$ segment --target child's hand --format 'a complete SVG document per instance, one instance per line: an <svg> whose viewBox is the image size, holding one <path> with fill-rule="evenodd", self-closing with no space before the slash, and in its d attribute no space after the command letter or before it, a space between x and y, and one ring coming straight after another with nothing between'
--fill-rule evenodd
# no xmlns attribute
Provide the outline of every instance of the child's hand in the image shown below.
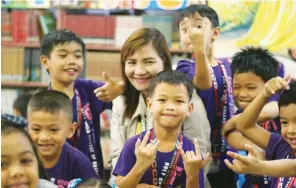
<svg viewBox="0 0 296 188"><path fill-rule="evenodd" d="M268 97L270 97L276 93L282 91L286 89L288 90L289 88L288 81L290 78L290 76L286 76L285 78L282 78L278 76L278 77L273 78L271 79L267 82L265 84L263 92L264 97L270 98Z"/></svg>
<svg viewBox="0 0 296 188"><path fill-rule="evenodd" d="M94 90L94 94L95 93L97 98L103 101L107 102L111 101L121 94L123 92L124 88L124 84L115 83L112 79L110 79L108 75L103 71L102 75L104 79L105 83L105 85Z"/></svg>
<svg viewBox="0 0 296 188"><path fill-rule="evenodd" d="M197 25L191 21L187 18L184 18L185 26L187 30L191 43L192 44L194 48L194 52L205 52L206 50L207 41L205 41L205 35L207 35L209 34L207 30L208 23L207 23L205 19L202 24Z"/></svg>
<svg viewBox="0 0 296 188"><path fill-rule="evenodd" d="M194 177L198 176L199 172L199 170L205 166L209 161L210 160L210 156L208 152L205 159L202 159L202 155L201 154L199 145L196 139L194 139L195 150L195 154L193 151L188 151L187 150L186 155L184 151L181 147L179 149L181 153L182 159L183 157L184 168L187 175L188 176Z"/></svg>
<svg viewBox="0 0 296 188"><path fill-rule="evenodd" d="M227 166L235 172L237 173L246 174L256 174L256 172L258 169L258 164L261 159L262 159L262 155L256 151L256 149L250 145L246 144L246 149L249 153L248 156L243 156L233 152L227 152L227 155L232 156L230 157L234 158L233 163L232 161L233 164L230 163L229 160L225 159L224 161Z"/></svg>
<svg viewBox="0 0 296 188"><path fill-rule="evenodd" d="M160 188L158 186L146 184L138 184L136 188Z"/></svg>
<svg viewBox="0 0 296 188"><path fill-rule="evenodd" d="M135 145L135 151L136 159L137 159L136 163L142 170L146 170L151 166L155 159L157 150L159 145L159 141L158 141L155 143L148 143L147 145L148 138L149 140L150 131L147 131L141 143L140 139L138 139Z"/></svg>

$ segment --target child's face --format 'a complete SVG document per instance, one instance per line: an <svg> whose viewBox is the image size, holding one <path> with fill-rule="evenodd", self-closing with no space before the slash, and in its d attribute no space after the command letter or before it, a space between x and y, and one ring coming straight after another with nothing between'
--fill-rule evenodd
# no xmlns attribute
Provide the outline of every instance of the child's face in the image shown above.
<svg viewBox="0 0 296 188"><path fill-rule="evenodd" d="M131 56L128 57L125 63L125 73L127 77L130 82L138 91L143 92L147 94L147 92L150 80L156 75L160 72L164 70L164 64L162 60L157 53L154 48L151 44L145 46L137 51Z"/></svg>
<svg viewBox="0 0 296 188"><path fill-rule="evenodd" d="M50 58L44 57L46 56L41 56L40 61L49 72L52 79L57 81L61 83L68 84L73 83L78 77L82 71L83 69L83 64L84 60L81 45L76 42L68 42L54 46L52 51L50 54Z"/></svg>
<svg viewBox="0 0 296 188"><path fill-rule="evenodd" d="M68 116L67 117L63 111L52 113L41 111L37 111L33 112L28 112L28 120L29 124L28 129L29 129L29 133L37 147L40 156L42 160L54 160L58 158L65 142L67 137L71 135L72 133L71 123Z"/></svg>
<svg viewBox="0 0 296 188"><path fill-rule="evenodd" d="M281 129L281 133L284 138L291 146L293 150L296 150L296 114L295 116L296 108L296 104L289 104L288 106L284 106L280 107L280 112Z"/></svg>
<svg viewBox="0 0 296 188"><path fill-rule="evenodd" d="M194 27L200 28L202 27L204 22L208 24L205 25L206 27L204 31L207 32L203 34L207 49L211 47L211 44L214 40L219 34L219 31L217 34L217 28L213 28L212 30L212 25L210 21L207 17L202 17L197 13L196 13L192 16L188 17L189 21L192 25ZM193 44L191 42L189 35L188 29L185 20L182 20L179 24L179 28L180 40L182 47L185 51L192 53L194 48Z"/></svg>
<svg viewBox="0 0 296 188"><path fill-rule="evenodd" d="M17 187L36 188L37 186L39 177L38 172L38 163L31 144L27 137L21 133L16 132L6 135L2 134L1 143L1 188L8 187Z"/></svg>
<svg viewBox="0 0 296 188"><path fill-rule="evenodd" d="M156 86L152 98L147 100L147 104L153 115L154 120L156 125L167 128L179 128L182 124L186 117L192 112L193 106L189 101L188 95L188 91L184 85L173 85L165 83L161 83Z"/></svg>
<svg viewBox="0 0 296 188"><path fill-rule="evenodd" d="M256 97L261 91L264 87L265 81L264 83L263 79L251 72L247 72L245 73L237 73L233 75L233 94L235 101L238 106L238 108L244 110Z"/></svg>

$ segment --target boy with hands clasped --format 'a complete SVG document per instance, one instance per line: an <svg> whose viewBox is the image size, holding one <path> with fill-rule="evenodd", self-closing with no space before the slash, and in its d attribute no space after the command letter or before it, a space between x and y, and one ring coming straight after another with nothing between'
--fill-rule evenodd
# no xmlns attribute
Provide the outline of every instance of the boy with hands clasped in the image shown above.
<svg viewBox="0 0 296 188"><path fill-rule="evenodd" d="M188 80L184 74L174 71L168 72L162 72L152 79L149 86L149 97L147 100L147 105L151 112L154 119L154 128L133 137L126 142L121 153L115 168L113 174L117 176L116 185L121 188L128 187L175 187L179 186L186 187L204 187L203 167L207 164L210 158L208 153L203 161L197 140L195 140L194 144L181 134L181 126L185 118L190 115L193 105L189 102L192 94L192 83Z"/></svg>

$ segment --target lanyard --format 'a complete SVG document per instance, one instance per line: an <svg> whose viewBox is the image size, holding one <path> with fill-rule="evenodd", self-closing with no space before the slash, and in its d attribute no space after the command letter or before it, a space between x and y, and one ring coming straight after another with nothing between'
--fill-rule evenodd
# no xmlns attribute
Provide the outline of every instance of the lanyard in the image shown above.
<svg viewBox="0 0 296 188"><path fill-rule="evenodd" d="M276 188L291 188L291 187L295 181L295 179L296 177L289 177L289 178L286 183L284 187L284 179L286 178L282 177L281 177L279 178L278 179ZM289 159L290 155L289 156L288 154L287 159Z"/></svg>
<svg viewBox="0 0 296 188"><path fill-rule="evenodd" d="M146 126L146 116L147 115L143 114L141 116L141 132L147 131L146 130L147 127Z"/></svg>
<svg viewBox="0 0 296 188"><path fill-rule="evenodd" d="M227 117L227 105L228 99L227 101L228 95L228 81L227 72L224 65L220 60L217 60L217 61L222 73L223 83L223 94L221 98L221 102L219 105L218 87L217 79L214 73L214 72L213 68L209 65L208 65L210 73L211 73L212 77L212 82L214 91L216 107L217 112L219 116L222 116L222 123L223 125L226 121Z"/></svg>
<svg viewBox="0 0 296 188"><path fill-rule="evenodd" d="M76 101L76 106L77 106L76 110L77 114L77 139L81 138L80 137L81 130L82 120L82 111L81 100L80 95L77 89L75 89Z"/></svg>
<svg viewBox="0 0 296 188"><path fill-rule="evenodd" d="M182 147L183 143L183 136L184 135L180 134L177 141L176 142L176 146L174 150L174 155L173 153L172 161L168 164L170 165L165 165L166 163L164 164L164 168L160 174L159 178L158 176L157 171L157 159L155 159L152 165L152 179L153 185L163 187L167 187L171 180L171 179L173 176L176 166L180 156L179 147ZM150 141L151 143L155 143L156 142L156 138L154 134L154 130L152 129L150 132Z"/></svg>

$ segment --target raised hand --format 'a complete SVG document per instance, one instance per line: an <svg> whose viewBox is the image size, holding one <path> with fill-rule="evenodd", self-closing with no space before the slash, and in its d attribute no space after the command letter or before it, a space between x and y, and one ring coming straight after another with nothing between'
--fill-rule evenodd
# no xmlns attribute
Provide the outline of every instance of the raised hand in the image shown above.
<svg viewBox="0 0 296 188"><path fill-rule="evenodd" d="M137 161L136 162L137 166L138 166L143 169L141 170L146 170L151 166L155 159L157 151L159 145L159 141L158 141L155 143L151 143L151 142L147 144L148 138L149 140L150 131L147 131L142 141L142 142L138 139L135 145L135 153Z"/></svg>
<svg viewBox="0 0 296 188"><path fill-rule="evenodd" d="M209 153L207 153L205 159L202 159L202 155L201 154L199 145L196 139L194 139L195 151L188 151L185 153L183 149L180 147L179 149L181 153L181 155L183 159L185 172L186 172L187 176L189 176L193 177L198 176L199 172L199 170L205 166L208 163L210 159L210 157Z"/></svg>
<svg viewBox="0 0 296 188"><path fill-rule="evenodd" d="M228 151L227 154L228 155L233 158L233 162L232 163L227 159L224 160L225 164L236 173L249 174L258 174L256 173L259 169L259 161L263 159L262 156L262 152L257 150L253 146L246 144L245 149L249 152L248 155L249 156L243 156L239 154L232 152Z"/></svg>
<svg viewBox="0 0 296 188"><path fill-rule="evenodd" d="M286 89L288 90L289 88L288 81L290 78L290 76L289 75L284 78L278 77L280 76L271 79L267 82L266 82L264 87L263 94L265 97L269 97L278 92L282 91Z"/></svg>
<svg viewBox="0 0 296 188"><path fill-rule="evenodd" d="M206 20L202 20L204 21L200 24L193 23L193 21L188 19L189 18L184 18L185 29L186 27L188 34L188 35L192 44L194 48L194 52L205 52L206 50L207 45L206 36L210 34L207 28L209 24L208 24Z"/></svg>
<svg viewBox="0 0 296 188"><path fill-rule="evenodd" d="M103 101L107 102L111 101L121 94L123 92L124 88L124 84L122 83L117 83L115 82L110 78L109 77L105 71L103 71L102 75L105 82L105 85L94 90L94 94L95 93L97 98Z"/></svg>

